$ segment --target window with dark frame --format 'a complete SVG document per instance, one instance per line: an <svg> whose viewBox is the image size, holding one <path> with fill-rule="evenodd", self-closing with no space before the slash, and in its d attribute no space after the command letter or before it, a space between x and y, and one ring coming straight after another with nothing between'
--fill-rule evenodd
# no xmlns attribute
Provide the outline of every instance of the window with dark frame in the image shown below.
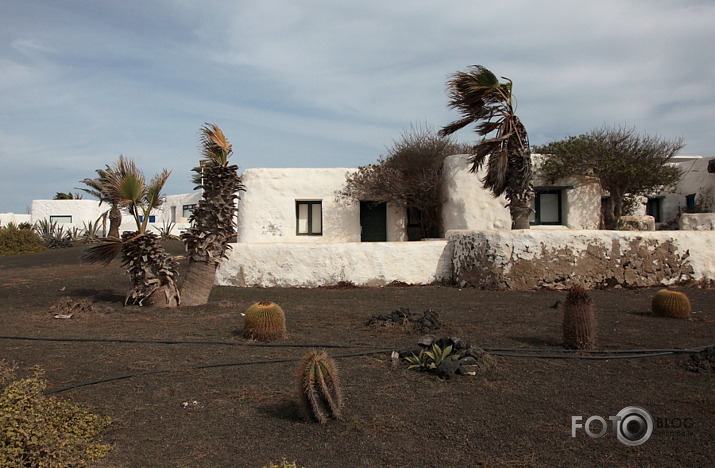
<svg viewBox="0 0 715 468"><path fill-rule="evenodd" d="M532 206L533 211L530 217L530 225L564 225L562 200L563 194L563 190L568 189L573 187L545 187L543 188L535 188L535 195Z"/></svg>
<svg viewBox="0 0 715 468"><path fill-rule="evenodd" d="M183 205L182 208L182 217L185 218L189 218L196 207L198 205L194 204L189 204L187 205Z"/></svg>
<svg viewBox="0 0 715 468"><path fill-rule="evenodd" d="M296 235L314 236L318 236L322 235L322 201L296 201Z"/></svg>
<svg viewBox="0 0 715 468"><path fill-rule="evenodd" d="M70 215L50 215L49 219L50 223L65 224L71 224L72 222L72 216Z"/></svg>

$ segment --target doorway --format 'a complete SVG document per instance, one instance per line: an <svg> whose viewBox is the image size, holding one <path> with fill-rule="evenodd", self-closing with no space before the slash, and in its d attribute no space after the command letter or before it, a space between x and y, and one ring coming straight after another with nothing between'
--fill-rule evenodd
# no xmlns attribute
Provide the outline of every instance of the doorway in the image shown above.
<svg viewBox="0 0 715 468"><path fill-rule="evenodd" d="M361 242L387 242L387 224L386 219L387 217L386 202L380 202L360 201L360 208Z"/></svg>

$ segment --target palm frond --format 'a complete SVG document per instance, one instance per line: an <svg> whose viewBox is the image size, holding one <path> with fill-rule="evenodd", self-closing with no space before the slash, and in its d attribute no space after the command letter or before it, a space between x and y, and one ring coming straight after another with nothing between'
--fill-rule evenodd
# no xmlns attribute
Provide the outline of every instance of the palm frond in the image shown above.
<svg viewBox="0 0 715 468"><path fill-rule="evenodd" d="M118 256L121 251L123 243L120 239L103 239L101 243L87 248L81 257L83 261L90 263L101 263L107 265Z"/></svg>
<svg viewBox="0 0 715 468"><path fill-rule="evenodd" d="M153 177L146 189L146 202L151 209L158 208L161 204L161 192L171 173L171 171L165 169Z"/></svg>
<svg viewBox="0 0 715 468"><path fill-rule="evenodd" d="M232 151L232 147L226 138L222 130L214 124L206 123L201 129L201 139L202 153L208 161L215 164L224 166L228 164L228 159Z"/></svg>

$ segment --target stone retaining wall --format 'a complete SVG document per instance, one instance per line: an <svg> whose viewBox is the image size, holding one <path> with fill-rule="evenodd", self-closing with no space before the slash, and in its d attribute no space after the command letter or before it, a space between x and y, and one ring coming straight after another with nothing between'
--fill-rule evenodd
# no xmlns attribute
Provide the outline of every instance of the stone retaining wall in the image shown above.
<svg viewBox="0 0 715 468"><path fill-rule="evenodd" d="M524 230L520 231L449 231L446 238L453 244L453 280L460 286L470 286L487 289L513 289L526 290L539 288L562 289L578 284L588 288L609 286L640 287L672 284L679 282L715 282L715 231L688 232L684 231L631 232L617 231L552 231Z"/></svg>

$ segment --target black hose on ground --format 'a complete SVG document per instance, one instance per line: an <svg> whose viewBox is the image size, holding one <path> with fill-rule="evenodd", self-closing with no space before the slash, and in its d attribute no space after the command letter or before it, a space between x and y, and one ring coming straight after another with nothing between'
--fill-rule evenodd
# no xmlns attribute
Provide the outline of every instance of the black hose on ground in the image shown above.
<svg viewBox="0 0 715 468"><path fill-rule="evenodd" d="M631 359L679 354L690 354L700 352L715 345L707 345L694 348L684 349L673 348L669 349L613 350L584 350L529 348L480 348L494 356L524 358L555 359L607 360L620 359ZM0 336L0 339L13 340L66 342L80 342L152 344L236 345L245 346L268 347L321 348L370 348L369 351L336 355L331 357L338 358L352 357L395 352L395 348L385 349L377 349L373 346L365 345L302 344L237 342L185 340L148 340L126 339L30 337L14 336ZM300 361L300 357L280 359L195 365L141 372L74 384L47 390L42 393L48 394L57 393L81 387L147 375L201 369L259 364L268 364Z"/></svg>

